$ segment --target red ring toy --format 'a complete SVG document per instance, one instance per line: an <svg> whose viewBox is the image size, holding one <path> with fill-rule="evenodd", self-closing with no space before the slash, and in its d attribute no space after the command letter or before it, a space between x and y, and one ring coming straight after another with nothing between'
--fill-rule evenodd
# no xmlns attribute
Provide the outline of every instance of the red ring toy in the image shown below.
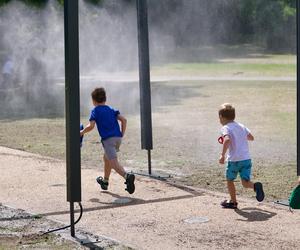
<svg viewBox="0 0 300 250"><path fill-rule="evenodd" d="M224 140L224 138L225 137L221 136L218 138L218 142L221 144L223 144Z"/></svg>

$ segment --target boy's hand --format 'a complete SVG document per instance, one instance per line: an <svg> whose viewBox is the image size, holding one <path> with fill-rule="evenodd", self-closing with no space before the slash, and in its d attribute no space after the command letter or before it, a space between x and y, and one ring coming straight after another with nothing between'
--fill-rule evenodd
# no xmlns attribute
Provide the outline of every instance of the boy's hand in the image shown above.
<svg viewBox="0 0 300 250"><path fill-rule="evenodd" d="M82 129L80 132L80 133L81 138L84 134Z"/></svg>
<svg viewBox="0 0 300 250"><path fill-rule="evenodd" d="M219 163L222 164L226 163L225 162L225 156L223 155L221 155L219 159Z"/></svg>
<svg viewBox="0 0 300 250"><path fill-rule="evenodd" d="M250 132L247 136L247 139L250 141L254 141L254 138L252 134Z"/></svg>

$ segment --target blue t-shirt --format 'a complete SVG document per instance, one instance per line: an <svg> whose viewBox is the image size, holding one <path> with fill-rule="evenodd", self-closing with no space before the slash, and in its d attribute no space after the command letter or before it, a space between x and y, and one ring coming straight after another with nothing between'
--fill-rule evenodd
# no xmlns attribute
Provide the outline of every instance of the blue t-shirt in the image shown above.
<svg viewBox="0 0 300 250"><path fill-rule="evenodd" d="M122 133L121 133L119 124L117 118L117 116L121 113L117 110L114 110L114 109L106 105L97 105L91 112L90 118L89 121L95 121L97 126L98 131L101 138L103 140L107 139L111 137L122 137Z"/></svg>

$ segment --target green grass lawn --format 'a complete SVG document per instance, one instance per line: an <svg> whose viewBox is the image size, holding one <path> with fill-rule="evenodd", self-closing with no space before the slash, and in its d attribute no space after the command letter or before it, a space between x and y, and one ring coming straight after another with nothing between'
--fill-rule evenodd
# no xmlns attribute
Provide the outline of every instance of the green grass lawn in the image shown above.
<svg viewBox="0 0 300 250"><path fill-rule="evenodd" d="M207 63L208 62L190 63L175 63L167 64L159 66L154 66L151 72L155 75L181 75L179 74L202 76L236 76L234 75L249 77L255 77L253 76L262 77L295 77L296 73L296 62L295 64L296 57L293 55L266 55L261 58L224 58Z"/></svg>
<svg viewBox="0 0 300 250"><path fill-rule="evenodd" d="M169 64L160 68L154 68L154 73L161 73L165 71L169 74L180 73L192 74L196 74L210 76L218 76L235 75L258 76L273 76L271 77L280 76L295 76L296 68L295 64L249 64L245 63L241 64L233 63L193 63L191 64Z"/></svg>
<svg viewBox="0 0 300 250"><path fill-rule="evenodd" d="M296 178L296 86L295 82L281 81L176 81L172 82L152 83L153 131L154 147L152 152L153 169L165 171L172 174L188 185L194 185L225 192L224 166L219 166L217 161L221 146L216 141L220 127L218 120L217 109L222 102L230 101L236 105L237 113L237 120L248 126L255 136L255 140L250 147L254 165L253 172L254 178L265 183L268 199L286 198L295 182ZM0 127L0 145L23 150L65 160L65 123L64 118L27 118L10 120L1 120ZM147 169L147 153L140 148L140 118L138 112L124 114L128 119L128 129L121 148L120 161L130 169ZM82 167L89 167L98 168L102 166L102 149L97 131L94 130L84 138L84 142L82 150ZM245 192L238 183L238 193L253 196L253 192ZM81 119L84 124L89 120L86 116ZM123 107L118 107L121 111Z"/></svg>

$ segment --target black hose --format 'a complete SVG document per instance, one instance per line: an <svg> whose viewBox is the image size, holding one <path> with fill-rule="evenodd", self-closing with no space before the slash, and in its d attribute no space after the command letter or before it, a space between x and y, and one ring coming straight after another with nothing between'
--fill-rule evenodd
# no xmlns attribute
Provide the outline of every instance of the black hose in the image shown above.
<svg viewBox="0 0 300 250"><path fill-rule="evenodd" d="M69 226L66 226L59 228L48 231L42 234L43 235L44 235L54 232L66 229L70 227L71 227L71 225L67 225ZM81 218L83 213L83 209L81 204L82 203L78 202L80 209L80 214L78 218L74 223L74 225L78 223L79 222Z"/></svg>

